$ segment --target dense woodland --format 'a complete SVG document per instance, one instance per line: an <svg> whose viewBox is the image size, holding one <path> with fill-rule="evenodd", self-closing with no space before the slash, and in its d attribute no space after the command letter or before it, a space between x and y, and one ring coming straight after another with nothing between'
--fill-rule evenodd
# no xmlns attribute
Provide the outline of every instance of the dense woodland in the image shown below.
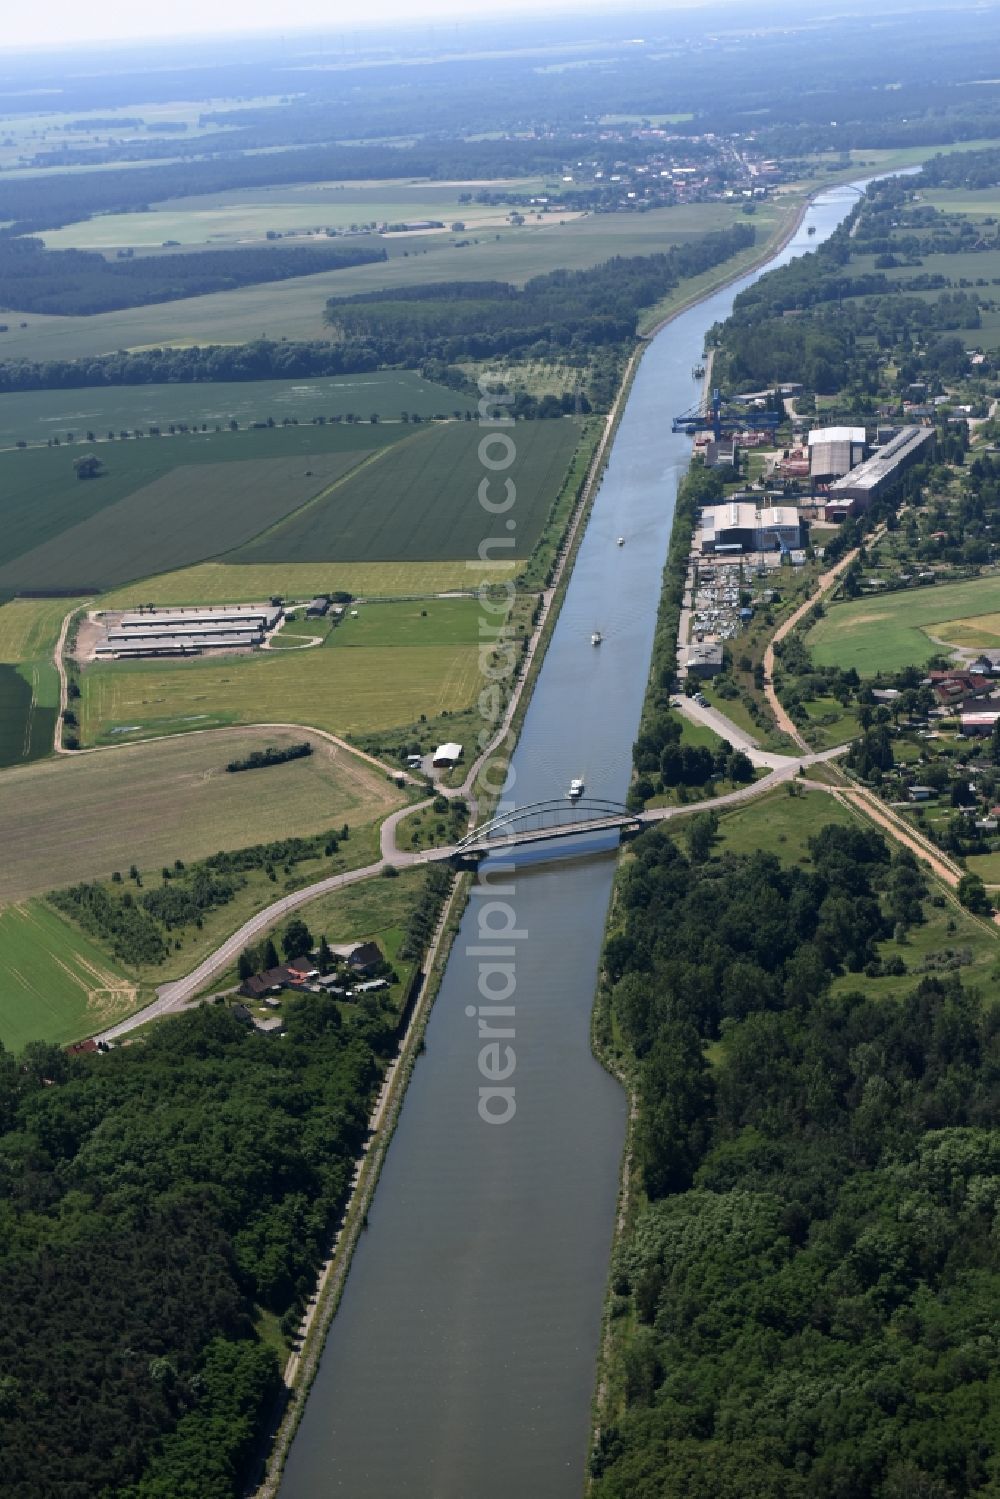
<svg viewBox="0 0 1000 1499"><path fill-rule="evenodd" d="M764 276L736 299L732 316L710 334L717 351L715 373L729 388L757 388L763 383L792 380L821 395L843 393L863 404L879 389L879 358L889 352L899 357L895 386L901 393L917 378L948 379L968 371L966 343L957 331L979 328L982 308L992 307L998 294L984 277L980 287L953 285L942 273L920 271L923 255L945 255L998 248L994 230L984 238L971 222L956 228L932 207L905 213L905 232L889 238L890 228L903 214L900 198L907 189L887 186L872 191L870 202L858 208L818 250ZM851 272L853 258L872 255L889 266L914 264L915 275L890 279L883 270Z"/></svg>
<svg viewBox="0 0 1000 1499"><path fill-rule="evenodd" d="M639 313L672 291L680 279L719 264L753 243L754 226L741 223L653 256L614 259L585 271L560 271L532 279L521 291L504 282L448 283L339 300L329 306L326 318L344 330L337 342L288 343L261 339L248 344L138 350L73 360L0 361L0 392L113 385L302 378L366 372L387 365L421 368L427 377L465 388L467 381L448 361L500 352L592 361L590 403L603 409L615 391L618 359L635 336ZM538 404L524 397L519 415L563 414L538 408ZM201 257L212 263L220 251Z"/></svg>
<svg viewBox="0 0 1000 1499"><path fill-rule="evenodd" d="M516 355L542 358L578 354L609 345L624 345L636 336L639 312L664 298L682 278L693 276L728 259L755 243L753 225L737 224L651 256L617 257L592 268L578 271L560 270L530 279L521 289L501 281L476 283L444 282L330 299L325 318L349 340L373 349L381 364L409 366L429 357L449 361Z"/></svg>
<svg viewBox="0 0 1000 1499"><path fill-rule="evenodd" d="M1000 1008L950 978L918 977L901 999L865 998L862 970L876 964L879 938L923 921L924 880L908 851L891 854L879 834L830 824L811 841L809 867L783 865L770 854L713 856L710 813L694 820L688 858L669 837L650 832L636 843L618 881L620 925L606 945L610 1001L638 1087L637 1161L644 1194L614 1264L612 1317L622 1323L613 1375L623 1394L621 1414L603 1430L592 1464L599 1499L870 1499L954 1499L995 1492L998 1474L996 1303L1000 1288L993 1226L1000 1164L995 1133ZM860 977L832 993L830 980L844 972Z"/></svg>
<svg viewBox="0 0 1000 1499"><path fill-rule="evenodd" d="M234 1499L279 1384L279 1360L254 1332L258 1307L295 1327L331 1225L345 1198L378 1075L377 1060L395 1044L389 1024L373 1012L342 1022L334 1001L305 994L285 1001L285 1037L265 1036L240 1023L226 1006L206 1007L161 1026L140 1047L77 1058L36 1042L17 1061L0 1050L0 1418L4 1494L14 1499Z"/></svg>
<svg viewBox="0 0 1000 1499"><path fill-rule="evenodd" d="M250 284L273 282L387 259L385 248L375 245L277 247L220 249L109 260L97 253L78 250L47 251L40 239L0 237L0 310L49 314L86 315L229 290Z"/></svg>

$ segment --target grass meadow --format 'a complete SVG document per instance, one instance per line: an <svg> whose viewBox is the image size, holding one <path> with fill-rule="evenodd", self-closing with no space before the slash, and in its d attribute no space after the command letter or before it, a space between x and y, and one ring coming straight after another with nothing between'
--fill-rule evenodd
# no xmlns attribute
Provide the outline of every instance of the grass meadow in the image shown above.
<svg viewBox="0 0 1000 1499"><path fill-rule="evenodd" d="M136 987L96 944L41 900L33 900L0 909L0 1045L17 1053L32 1039L66 1044L115 1022L135 1008Z"/></svg>
<svg viewBox="0 0 1000 1499"><path fill-rule="evenodd" d="M373 602L358 609L356 618L349 615L329 634L327 648L352 649L395 647L400 649L478 644L481 607L475 598L458 598L423 601ZM307 629L310 622L306 621L296 628Z"/></svg>
<svg viewBox="0 0 1000 1499"><path fill-rule="evenodd" d="M65 447L0 452L0 524L4 537L4 563L0 570L0 589L87 591L226 552L330 484L365 457L401 438L403 427L339 424L133 439L82 449L100 458L104 471L95 478L79 480L72 465L79 452Z"/></svg>
<svg viewBox="0 0 1000 1499"><path fill-rule="evenodd" d="M313 418L355 415L366 421L373 411L384 420L396 421L405 412L427 418L450 413L465 400L448 387L426 380L415 371L392 370L316 379L88 387L66 390L44 390L6 393L0 403L0 448L22 440L33 444L57 436L63 441L91 430L103 437L108 429L118 431L184 422L191 426L226 424L234 417L242 426L253 421L291 417L310 424ZM544 389L562 388L547 384Z"/></svg>
<svg viewBox="0 0 1000 1499"><path fill-rule="evenodd" d="M291 835L305 835L347 822L355 829L371 824L402 803L402 794L379 772L349 752L316 736L311 757L255 771L228 775L225 763L267 745L281 745L310 737L307 730L237 729L215 734L189 734L150 744L51 760L6 771L0 778L0 842L6 855L0 866L0 906L86 879L105 877L134 863L141 869L155 869L180 857L187 862L219 851Z"/></svg>
<svg viewBox="0 0 1000 1499"><path fill-rule="evenodd" d="M724 813L721 818L715 851L745 854L761 851L774 854L783 860L809 862L808 840L828 824L856 825L857 821L853 814L832 796L823 792L809 792L801 796L790 796L785 788L757 799L748 805Z"/></svg>
<svg viewBox="0 0 1000 1499"><path fill-rule="evenodd" d="M380 459L232 553L234 563L286 562L312 559L368 562L457 560L476 556L482 540L498 535L515 538L515 546L496 555L525 558L538 539L580 439L580 424L564 418L519 424L513 437L502 436L513 444L515 457L503 478L488 472L479 453L483 435L475 422L452 422L426 428ZM482 479L491 479L488 497L495 502L504 500L506 476L516 484L516 498L507 520L486 513L477 495ZM494 463L505 459L505 449L496 445L489 454Z"/></svg>
<svg viewBox="0 0 1000 1499"><path fill-rule="evenodd" d="M1000 607L1000 576L989 576L962 582L912 589L831 605L824 616L809 633L806 640L816 664L823 666L855 667L862 676L897 671L908 665L921 666L943 649L929 637L933 635L949 641L948 622L959 620L966 626L981 615L995 615Z"/></svg>

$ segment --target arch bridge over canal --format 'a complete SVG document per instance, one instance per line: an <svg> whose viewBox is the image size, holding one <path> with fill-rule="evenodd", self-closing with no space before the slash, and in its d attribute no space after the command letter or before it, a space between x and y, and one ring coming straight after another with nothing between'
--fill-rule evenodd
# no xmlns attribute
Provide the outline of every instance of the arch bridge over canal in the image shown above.
<svg viewBox="0 0 1000 1499"><path fill-rule="evenodd" d="M640 832L644 822L642 815L629 810L623 803L604 799L583 797L572 799L561 797L508 808L500 812L488 822L470 832L448 852L458 861L476 862L491 853L539 842L619 829L626 838Z"/></svg>

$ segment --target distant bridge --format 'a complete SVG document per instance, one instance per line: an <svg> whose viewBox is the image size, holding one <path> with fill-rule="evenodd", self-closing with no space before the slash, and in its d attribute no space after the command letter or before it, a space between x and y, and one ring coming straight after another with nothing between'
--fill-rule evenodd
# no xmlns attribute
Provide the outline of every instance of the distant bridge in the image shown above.
<svg viewBox="0 0 1000 1499"><path fill-rule="evenodd" d="M641 815L631 811L622 803L600 799L563 797L508 809L466 835L450 852L457 857L478 858L499 850L548 840L614 830L637 833L644 823Z"/></svg>

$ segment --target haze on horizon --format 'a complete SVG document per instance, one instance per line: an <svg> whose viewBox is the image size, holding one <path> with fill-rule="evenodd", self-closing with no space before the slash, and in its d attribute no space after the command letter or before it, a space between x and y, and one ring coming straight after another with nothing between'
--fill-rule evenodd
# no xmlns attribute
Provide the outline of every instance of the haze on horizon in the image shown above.
<svg viewBox="0 0 1000 1499"><path fill-rule="evenodd" d="M199 36L287 34L306 32L333 34L373 31L400 21L413 28L423 21L448 25L500 20L505 16L557 14L570 8L576 17L583 10L604 11L610 8L603 0L587 0L572 5L570 0L506 0L501 14L496 0L418 0L416 7L405 0L369 0L362 14L323 0L287 0L278 13L268 0L188 0L175 0L165 9L136 7L133 0L98 0L94 6L81 8L76 0L47 0L41 7L12 10L5 16L4 41L5 49L65 49L67 45L87 46L112 41L126 42ZM664 11L694 8L705 0L632 0L628 9Z"/></svg>

